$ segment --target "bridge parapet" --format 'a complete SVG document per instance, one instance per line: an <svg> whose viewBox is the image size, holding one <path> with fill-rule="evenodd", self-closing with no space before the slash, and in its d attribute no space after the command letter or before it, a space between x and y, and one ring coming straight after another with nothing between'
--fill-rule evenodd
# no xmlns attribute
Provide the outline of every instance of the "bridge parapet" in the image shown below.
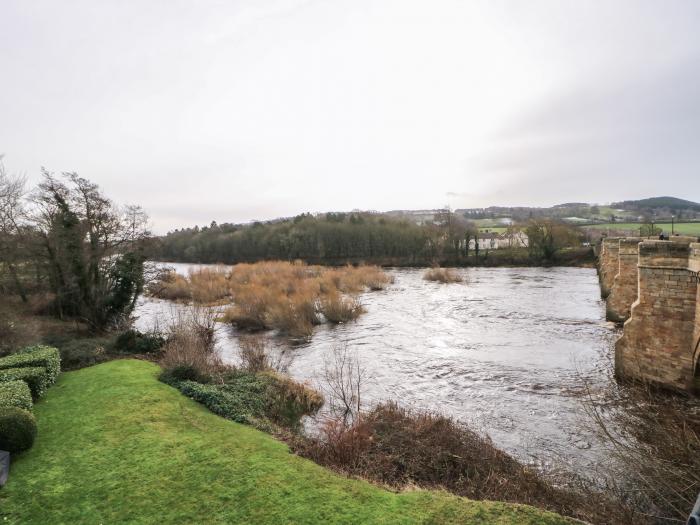
<svg viewBox="0 0 700 525"><path fill-rule="evenodd" d="M650 240L638 243L638 296L631 308L631 314L624 326L623 336L616 343L615 360L617 376L643 380L680 390L691 391L696 388L696 342L700 334L698 273L690 268L700 268L700 244L691 244L685 240L673 237L673 241Z"/></svg>

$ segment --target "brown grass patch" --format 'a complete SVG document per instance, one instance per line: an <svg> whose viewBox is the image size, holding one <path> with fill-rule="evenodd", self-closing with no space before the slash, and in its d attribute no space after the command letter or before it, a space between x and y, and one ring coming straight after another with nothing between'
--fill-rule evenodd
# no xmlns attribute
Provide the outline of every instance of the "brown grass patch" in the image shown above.
<svg viewBox="0 0 700 525"><path fill-rule="evenodd" d="M361 303L357 297L344 295L336 291L324 295L320 301L319 310L330 323L344 323L358 318L365 310Z"/></svg>
<svg viewBox="0 0 700 525"><path fill-rule="evenodd" d="M443 283L442 284L463 282L463 278L456 270L449 268L440 268L438 267L429 269L424 273L423 278L424 280Z"/></svg>
<svg viewBox="0 0 700 525"><path fill-rule="evenodd" d="M322 315L328 322L345 322L355 319L364 311L356 295L364 291L381 289L392 282L392 278L377 267L356 267L330 268L319 266L309 266L297 261L293 263L275 261L236 265L229 274L229 283L235 304L225 312L224 319L242 329L254 330L273 329L293 337L305 338L311 336L314 326L322 322Z"/></svg>

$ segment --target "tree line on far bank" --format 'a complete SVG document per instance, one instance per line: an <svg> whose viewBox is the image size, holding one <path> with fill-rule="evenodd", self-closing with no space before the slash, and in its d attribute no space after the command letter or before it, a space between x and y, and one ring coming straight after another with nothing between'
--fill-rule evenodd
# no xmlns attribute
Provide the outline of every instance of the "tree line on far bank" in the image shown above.
<svg viewBox="0 0 700 525"><path fill-rule="evenodd" d="M459 215L446 210L436 216L434 223L420 224L375 213L361 212L345 213L303 214L293 218L247 224L219 224L212 222L210 226L186 228L173 231L155 240L151 250L156 259L179 262L232 264L265 260L292 260L299 259L316 264L340 264L364 262L371 264L403 266L464 265L553 264L559 262L575 263L579 259L589 257L589 250L575 250L567 255L563 253L582 246L583 237L580 230L559 221L548 219L533 219L524 224L509 227L506 236L524 230L530 241L527 247L503 249L479 250L475 241L480 234L477 226Z"/></svg>

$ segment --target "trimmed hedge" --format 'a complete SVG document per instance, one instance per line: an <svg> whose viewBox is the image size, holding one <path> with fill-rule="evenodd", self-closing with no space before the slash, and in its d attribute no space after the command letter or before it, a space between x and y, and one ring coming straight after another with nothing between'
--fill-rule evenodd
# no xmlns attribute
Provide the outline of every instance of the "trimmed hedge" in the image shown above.
<svg viewBox="0 0 700 525"><path fill-rule="evenodd" d="M46 375L47 386L53 385L60 371L60 355L58 349L51 347L40 345L25 348L16 353L0 359L0 370L19 368L26 368L41 367L45 369Z"/></svg>
<svg viewBox="0 0 700 525"><path fill-rule="evenodd" d="M18 380L0 383L0 408L5 408L14 407L24 409L29 411L32 409L33 405L31 392L26 382Z"/></svg>
<svg viewBox="0 0 700 525"><path fill-rule="evenodd" d="M261 389L256 388L256 385L248 385L253 387L236 392L226 391L218 385L203 384L192 381L181 381L175 385L184 395L202 404L215 414L239 423L252 424L255 420L264 416L265 406Z"/></svg>
<svg viewBox="0 0 700 525"><path fill-rule="evenodd" d="M11 368L4 370L0 370L0 383L11 381L21 380L26 382L31 390L32 396L35 400L39 398L45 393L48 386L47 373L45 369L40 367L29 367L27 368Z"/></svg>
<svg viewBox="0 0 700 525"><path fill-rule="evenodd" d="M37 432L37 425L34 417L29 411L14 407L8 408L0 408L0 449L13 453L21 452L29 449L33 445Z"/></svg>

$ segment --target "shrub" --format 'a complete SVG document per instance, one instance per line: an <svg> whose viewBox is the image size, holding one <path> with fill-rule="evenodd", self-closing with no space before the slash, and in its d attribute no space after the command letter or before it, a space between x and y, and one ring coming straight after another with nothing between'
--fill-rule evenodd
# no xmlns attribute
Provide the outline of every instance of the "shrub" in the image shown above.
<svg viewBox="0 0 700 525"><path fill-rule="evenodd" d="M484 499L528 504L546 508L593 523L625 523L624 514L620 507L598 494L583 494L553 486L537 472L495 447L489 439L474 432L449 417L431 413L410 411L391 402L377 406L357 419L350 425L343 424L342 420L331 420L323 426L321 437L298 439L293 445L295 451L323 465L334 467L346 473L370 479L399 488L409 484L429 488L443 488L458 495L474 499Z"/></svg>
<svg viewBox="0 0 700 525"><path fill-rule="evenodd" d="M320 304L320 311L330 323L342 323L357 319L361 314L365 311L361 303L356 297L350 296L344 296L338 292L334 292L321 299Z"/></svg>
<svg viewBox="0 0 700 525"><path fill-rule="evenodd" d="M54 383L60 371L60 357L58 349L52 347L37 345L20 350L18 353L10 355L0 359L0 370L5 370L13 368L41 367L45 369L47 387Z"/></svg>
<svg viewBox="0 0 700 525"><path fill-rule="evenodd" d="M117 337L114 346L116 350L127 353L140 354L144 354L153 353L159 351L165 343L165 339L158 333L143 333L135 329L131 329L123 332Z"/></svg>
<svg viewBox="0 0 700 525"><path fill-rule="evenodd" d="M112 344L111 338L82 338L68 341L59 345L59 349L63 369L68 370L74 370L97 364L108 360L107 350Z"/></svg>
<svg viewBox="0 0 700 525"><path fill-rule="evenodd" d="M205 383L210 380L210 376L202 376L197 368L191 365L185 364L180 364L162 371L159 376L159 380L172 386L177 386L177 384L183 381L190 381L202 383Z"/></svg>
<svg viewBox="0 0 700 525"><path fill-rule="evenodd" d="M269 371L259 375L268 382L266 400L266 416L276 422L289 427L297 426L302 416L315 414L324 405L324 398L319 392L286 376Z"/></svg>
<svg viewBox="0 0 700 525"><path fill-rule="evenodd" d="M251 424L265 415L265 406L264 395L266 386L265 382L259 380L254 374L235 374L229 378L229 382L224 385L207 385L189 381L184 381L178 384L177 388L185 395L201 403L214 413L231 420L241 423Z"/></svg>
<svg viewBox="0 0 700 525"><path fill-rule="evenodd" d="M255 373L270 370L272 367L264 342L261 338L254 336L247 336L239 338L239 354L241 361L241 367L248 372Z"/></svg>
<svg viewBox="0 0 700 525"><path fill-rule="evenodd" d="M204 304L214 303L227 298L231 295L226 267L217 267L215 268L202 268L189 271L189 285L193 301Z"/></svg>
<svg viewBox="0 0 700 525"><path fill-rule="evenodd" d="M179 374L184 377L188 376L202 382L207 382L226 369L217 353L213 351L205 334L186 326L180 326L173 329L164 347L160 363L164 370L172 376ZM178 372L172 372L177 368Z"/></svg>
<svg viewBox="0 0 700 525"><path fill-rule="evenodd" d="M18 380L14 381L8 381L0 384L0 408L16 407L26 410L31 410L33 406L31 392L26 382Z"/></svg>
<svg viewBox="0 0 700 525"><path fill-rule="evenodd" d="M444 284L451 283L462 282L463 280L462 276L458 272L453 269L447 268L432 268L427 270L423 276L423 280L434 281L439 282Z"/></svg>
<svg viewBox="0 0 700 525"><path fill-rule="evenodd" d="M0 383L19 380L26 382L30 389L35 400L39 398L45 393L49 383L47 377L47 373L45 369L40 367L29 367L27 368L11 368L0 371Z"/></svg>
<svg viewBox="0 0 700 525"><path fill-rule="evenodd" d="M186 278L178 274L172 270L160 272L160 276L147 286L147 292L151 295L158 298L175 301L180 300L188 301L193 297L189 283Z"/></svg>
<svg viewBox="0 0 700 525"><path fill-rule="evenodd" d="M12 453L18 453L29 449L33 445L37 432L36 422L34 416L26 410L14 407L0 408L0 450L4 450Z"/></svg>
<svg viewBox="0 0 700 525"><path fill-rule="evenodd" d="M328 314L325 318L333 322L342 322L359 316L363 311L356 299L346 298L341 294L352 294L384 288L393 279L377 267L369 266L334 268L306 265L300 262L290 263L276 261L236 265L229 275L228 282L235 304L225 312L223 319L241 329L252 330L276 329L281 333L294 337L307 337L311 335L314 325L320 324L324 307Z"/></svg>

